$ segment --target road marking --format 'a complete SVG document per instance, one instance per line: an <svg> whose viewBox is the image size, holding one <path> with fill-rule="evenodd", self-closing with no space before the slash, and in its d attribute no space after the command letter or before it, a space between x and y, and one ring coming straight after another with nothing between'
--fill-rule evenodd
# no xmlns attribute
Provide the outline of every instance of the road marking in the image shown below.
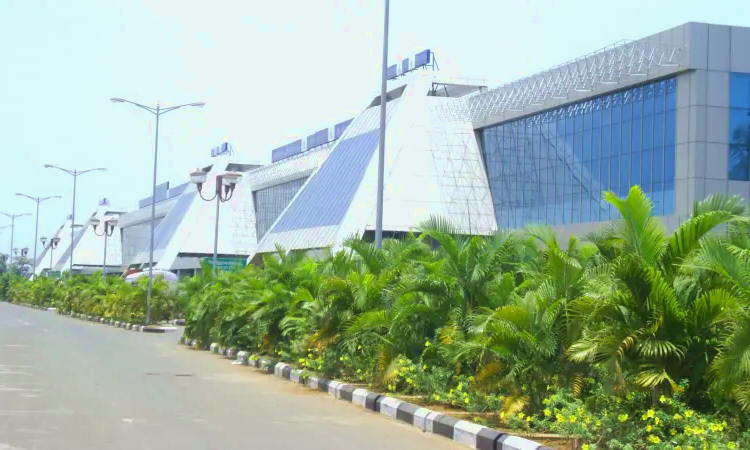
<svg viewBox="0 0 750 450"><path fill-rule="evenodd" d="M26 345L16 344L5 344L5 347L24 348L29 346Z"/></svg>
<svg viewBox="0 0 750 450"><path fill-rule="evenodd" d="M17 322L20 323L25 326L31 326L31 324L30 323L25 321L25 320L20 319L16 319Z"/></svg>

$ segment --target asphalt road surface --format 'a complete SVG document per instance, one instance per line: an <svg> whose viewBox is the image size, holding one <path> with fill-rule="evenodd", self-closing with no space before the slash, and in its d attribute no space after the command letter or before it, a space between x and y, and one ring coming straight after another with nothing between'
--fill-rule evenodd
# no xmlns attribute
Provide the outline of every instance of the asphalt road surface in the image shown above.
<svg viewBox="0 0 750 450"><path fill-rule="evenodd" d="M42 311L0 302L0 450L169 449L231 450L236 449L453 449L466 448L441 437L429 434L319 392L237 365L215 355L178 346L179 333L157 335L132 332L61 316L53 312Z"/></svg>

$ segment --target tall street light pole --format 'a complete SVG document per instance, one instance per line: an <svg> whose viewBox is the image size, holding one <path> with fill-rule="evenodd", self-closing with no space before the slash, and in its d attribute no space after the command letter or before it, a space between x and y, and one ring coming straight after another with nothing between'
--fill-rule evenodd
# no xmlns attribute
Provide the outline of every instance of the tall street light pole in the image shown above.
<svg viewBox="0 0 750 450"><path fill-rule="evenodd" d="M380 130L378 168L377 202L375 244L377 249L382 248L384 181L385 138L386 125L387 81L388 36L389 24L389 0L385 0L384 27L383 52L381 82L380 119Z"/></svg>
<svg viewBox="0 0 750 450"><path fill-rule="evenodd" d="M14 229L15 219L19 217L32 215L30 213L16 214L15 215L9 214L2 212L0 212L0 214L2 214L12 219L11 228L11 243L10 262L11 266L13 262L13 256L14 234Z"/></svg>
<svg viewBox="0 0 750 450"><path fill-rule="evenodd" d="M96 235L101 237L102 235L104 238L104 251L102 269L102 279L106 281L106 269L107 247L107 238L112 236L114 232L118 219L114 218L111 218L104 221L104 228L101 235L96 230L101 221L95 218L90 220L90 222Z"/></svg>
<svg viewBox="0 0 750 450"><path fill-rule="evenodd" d="M16 193L16 195L28 198L36 202L36 223L35 227L34 250L34 258L33 267L34 273L36 273L37 263L37 245L38 235L39 213L40 203L46 200L56 198L58 199L63 197L59 196L35 197L20 193Z"/></svg>
<svg viewBox="0 0 750 450"><path fill-rule="evenodd" d="M94 171L105 171L105 168L94 168L81 171L75 170L70 170L45 163L44 168L54 168L73 176L74 181L73 186L73 197L71 229L71 244L70 261L69 270L71 277L73 274L73 262L75 221L76 186L77 184L77 176Z"/></svg>
<svg viewBox="0 0 750 450"><path fill-rule="evenodd" d="M155 224L155 199L156 195L157 179L158 146L159 126L159 120L160 116L167 113L187 106L200 107L204 106L205 102L198 102L163 108L162 108L158 102L156 107L151 107L120 98L111 98L112 103L128 103L145 110L155 115L156 119L153 178L151 208L149 259L149 270L147 298L146 324L150 323L151 298L152 294L153 278L153 263Z"/></svg>
<svg viewBox="0 0 750 450"><path fill-rule="evenodd" d="M196 184L201 200L210 201L216 200L215 233L214 239L213 262L213 268L214 274L218 274L218 243L220 203L229 201L232 198L236 185L240 181L242 174L234 172L229 172L222 174L216 176L216 184L214 197L210 198L203 197L202 192L202 187L208 177L206 171L197 170L190 174L192 183Z"/></svg>

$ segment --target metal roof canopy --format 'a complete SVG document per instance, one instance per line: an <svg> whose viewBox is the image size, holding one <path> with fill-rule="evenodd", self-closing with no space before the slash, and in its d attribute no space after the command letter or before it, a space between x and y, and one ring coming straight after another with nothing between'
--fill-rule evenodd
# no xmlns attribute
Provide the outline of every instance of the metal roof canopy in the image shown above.
<svg viewBox="0 0 750 450"><path fill-rule="evenodd" d="M681 67L683 63L683 47L645 41L635 41L623 40L586 55L559 65L540 73L491 89L482 89L477 93L437 107L437 111L446 119L454 121L480 121L491 116L504 116L506 112L515 112L522 111L527 107L540 107L546 100L568 98L570 93L592 91L595 84L619 84L623 77L648 76L650 70L659 67Z"/></svg>

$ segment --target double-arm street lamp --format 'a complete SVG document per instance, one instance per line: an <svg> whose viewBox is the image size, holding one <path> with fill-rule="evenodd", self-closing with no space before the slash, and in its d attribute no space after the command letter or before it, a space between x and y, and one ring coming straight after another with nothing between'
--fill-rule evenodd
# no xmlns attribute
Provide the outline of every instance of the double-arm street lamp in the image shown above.
<svg viewBox="0 0 750 450"><path fill-rule="evenodd" d="M149 269L147 299L146 324L150 323L150 309L153 280L153 267L154 263L153 259L154 247L155 211L157 178L158 147L159 127L159 120L160 116L167 113L187 106L198 107L202 107L206 104L202 102L198 102L163 108L158 102L155 108L120 98L111 98L112 103L128 103L145 110L156 116L154 159L153 179L151 207L150 236Z"/></svg>
<svg viewBox="0 0 750 450"><path fill-rule="evenodd" d="M71 228L71 246L69 271L71 276L73 275L73 256L75 236L74 237L75 225L75 210L76 194L77 176L94 171L103 171L107 169L103 168L96 168L79 171L75 169L71 170L48 164L44 164L44 168L54 168L73 176L74 181L73 186L73 201L72 205Z"/></svg>
<svg viewBox="0 0 750 450"><path fill-rule="evenodd" d="M16 214L15 215L9 214L2 212L0 212L0 214L2 214L12 219L11 226L11 249L13 249L14 241L14 229L15 219L19 217L31 215L30 213ZM13 252L12 250L10 257L10 264L14 263L13 262Z"/></svg>
<svg viewBox="0 0 750 450"><path fill-rule="evenodd" d="M37 239L38 235L39 215L39 207L40 203L46 200L56 198L58 199L63 197L60 196L34 197L21 193L16 193L16 196L20 196L28 198L36 202L36 220L35 231L34 246L33 269L36 273L37 261Z"/></svg>
<svg viewBox="0 0 750 450"><path fill-rule="evenodd" d="M114 218L111 218L104 221L104 227L101 234L96 231L99 224L101 223L99 219L93 218L90 222L96 235L104 237L104 250L102 270L102 276L103 280L106 279L106 267L107 249L107 245L108 237L112 236L114 232L118 219Z"/></svg>
<svg viewBox="0 0 750 450"><path fill-rule="evenodd" d="M203 197L202 192L202 185L206 182L207 176L207 172L200 170L190 173L191 182L197 185L200 197L206 201L211 201L216 200L215 230L214 242L213 263L214 274L218 272L218 240L220 203L229 201L231 199L237 183L241 180L242 174L234 172L227 172L216 176L216 184L214 197L210 198Z"/></svg>
<svg viewBox="0 0 750 450"><path fill-rule="evenodd" d="M50 255L50 264L48 272L48 276L52 271L53 257L53 253L54 249L56 249L60 241L60 238L56 237L50 239L49 245ZM40 240L44 248L46 245L47 238L45 237L41 237Z"/></svg>

